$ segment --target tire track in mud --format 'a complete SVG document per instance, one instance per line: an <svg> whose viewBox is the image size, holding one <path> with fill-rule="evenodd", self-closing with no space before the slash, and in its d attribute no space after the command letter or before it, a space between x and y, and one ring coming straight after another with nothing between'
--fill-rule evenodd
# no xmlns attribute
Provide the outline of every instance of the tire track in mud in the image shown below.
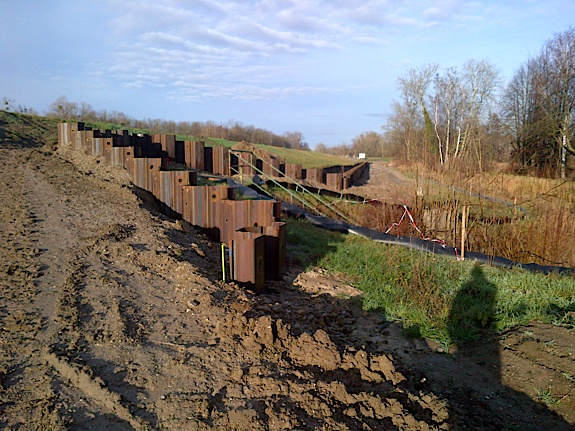
<svg viewBox="0 0 575 431"><path fill-rule="evenodd" d="M30 213L26 203L25 172L22 166L26 163L25 152L0 150L0 203L0 234L2 238L2 247L0 247L0 322L0 425L9 428L21 427L42 429L50 427L61 429L64 424L55 410L57 402L57 396L52 387L50 376L50 370L40 358L37 338L43 326L41 311L35 306L36 292L35 280L40 273L40 266L37 262L38 251L30 235L35 232L37 219Z"/></svg>
<svg viewBox="0 0 575 431"><path fill-rule="evenodd" d="M78 220L90 220L80 212L90 203L73 201L82 185L74 185L74 169L53 169L49 166L63 161L51 159L51 154L36 150L14 150L10 152L0 151L0 162L6 170L0 176L3 182L0 186L1 200L4 204L0 210L0 227L4 242L0 256L4 276L0 310L2 321L1 339L0 400L1 424L11 427L20 425L59 429L74 422L78 415L74 413L75 399L87 398L96 410L90 416L110 415L109 424L125 421L134 429L147 429L142 420L136 419L122 403L120 396L102 387L101 382L82 357L87 348L82 332L81 292L87 266L86 255L81 250L81 237L93 227L78 226ZM84 191L93 189L83 184Z"/></svg>

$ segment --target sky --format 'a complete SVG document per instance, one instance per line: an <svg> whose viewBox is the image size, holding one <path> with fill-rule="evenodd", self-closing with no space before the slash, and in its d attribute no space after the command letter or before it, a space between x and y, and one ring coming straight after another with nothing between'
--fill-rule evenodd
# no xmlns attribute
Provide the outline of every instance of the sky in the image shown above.
<svg viewBox="0 0 575 431"><path fill-rule="evenodd" d="M538 53L547 40L575 25L575 0L431 0L82 0L0 0L0 98L8 97L18 104L44 113L59 96L66 96L69 101L89 104L96 110L118 111L137 119L154 118L178 121L238 122L279 133L298 131L312 148L319 142L329 146L351 143L354 138L367 131L380 132L398 97L397 79L410 69L437 62L442 70L451 67L461 68L467 60L487 60L496 67L504 85L520 65Z"/></svg>

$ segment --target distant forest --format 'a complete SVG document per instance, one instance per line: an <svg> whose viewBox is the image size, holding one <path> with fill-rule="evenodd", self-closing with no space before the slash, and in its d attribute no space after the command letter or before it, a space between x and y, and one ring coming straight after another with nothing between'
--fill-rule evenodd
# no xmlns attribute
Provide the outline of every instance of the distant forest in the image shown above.
<svg viewBox="0 0 575 431"><path fill-rule="evenodd" d="M309 150L309 146L303 139L303 135L299 132L289 132L279 135L267 130L231 120L225 124L219 124L212 121L201 122L197 121L176 121L160 119L136 119L121 112L103 110L97 111L89 104L85 102L78 103L69 101L66 96L61 96L50 105L46 115L68 120L90 122L99 122L115 124L122 127L148 131L156 133L165 133L202 138L222 139L232 141L244 141L255 143L302 150Z"/></svg>

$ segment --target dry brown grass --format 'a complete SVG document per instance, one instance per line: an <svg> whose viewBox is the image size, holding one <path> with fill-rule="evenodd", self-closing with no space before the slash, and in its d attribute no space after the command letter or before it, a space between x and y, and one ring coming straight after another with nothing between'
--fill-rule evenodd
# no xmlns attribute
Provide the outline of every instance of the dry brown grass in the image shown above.
<svg viewBox="0 0 575 431"><path fill-rule="evenodd" d="M563 180L514 175L504 172L489 172L468 177L430 171L426 171L419 165L416 169L410 168L411 175L417 172L419 184L424 193L414 210L419 219L423 219L422 215L423 209L434 208L440 211L455 213L449 234L444 238L456 246L460 245L461 233L461 206L466 205L471 213L468 223L466 243L468 249L492 255L505 257L518 262L575 267L575 186L575 182ZM424 226L428 232L433 232L433 226Z"/></svg>

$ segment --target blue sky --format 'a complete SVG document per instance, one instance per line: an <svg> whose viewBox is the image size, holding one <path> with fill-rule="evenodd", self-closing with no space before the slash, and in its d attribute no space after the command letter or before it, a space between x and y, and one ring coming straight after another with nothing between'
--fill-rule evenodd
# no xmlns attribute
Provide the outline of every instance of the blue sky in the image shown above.
<svg viewBox="0 0 575 431"><path fill-rule="evenodd" d="M0 10L0 97L8 97L20 104L44 112L55 99L64 94L70 101L90 103L96 110L120 111L134 118L159 118L178 121L213 121L224 124L230 120L267 129L279 134L298 130L312 147L321 142L329 146L349 142L360 133L372 130L379 132L395 98L397 78L411 68L437 62L441 68L460 67L469 59L488 60L498 68L503 83L507 82L517 67L540 50L544 42L575 24L575 0L511 0L491 1L437 0L433 1L351 0L28 0L2 0Z"/></svg>

